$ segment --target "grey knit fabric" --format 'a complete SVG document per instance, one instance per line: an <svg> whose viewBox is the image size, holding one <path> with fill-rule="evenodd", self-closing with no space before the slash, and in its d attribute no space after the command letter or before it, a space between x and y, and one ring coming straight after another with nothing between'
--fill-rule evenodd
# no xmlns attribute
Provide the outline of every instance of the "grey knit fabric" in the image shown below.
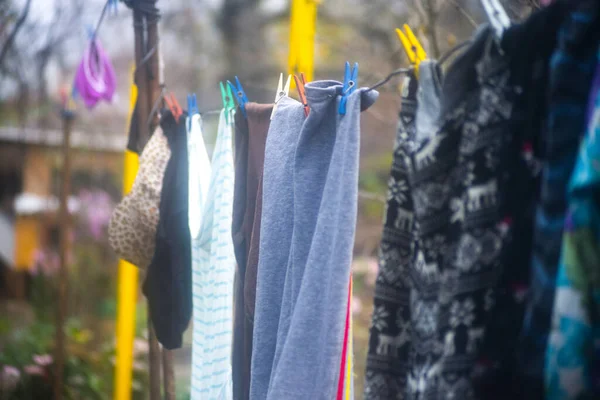
<svg viewBox="0 0 600 400"><path fill-rule="evenodd" d="M438 63L434 60L425 60L419 64L419 87L417 95L418 107L416 115L416 141L419 143L433 136L438 130L440 126L440 112L441 108L440 101L442 78Z"/></svg>
<svg viewBox="0 0 600 400"><path fill-rule="evenodd" d="M306 91L311 113L304 119L302 106L290 101L279 107L268 134L264 176L263 210L252 367L251 400L335 399L339 377L349 280L356 221L360 132L360 112L373 104L379 94L374 91L358 90L349 96L346 116L337 114L342 85L333 81L318 81L306 85ZM289 148L291 136L297 138L293 152ZM293 199L290 203L288 186L292 188ZM290 162L293 166L291 178L288 174ZM276 142L284 145L282 149L275 147ZM281 174L274 179L273 169Z"/></svg>

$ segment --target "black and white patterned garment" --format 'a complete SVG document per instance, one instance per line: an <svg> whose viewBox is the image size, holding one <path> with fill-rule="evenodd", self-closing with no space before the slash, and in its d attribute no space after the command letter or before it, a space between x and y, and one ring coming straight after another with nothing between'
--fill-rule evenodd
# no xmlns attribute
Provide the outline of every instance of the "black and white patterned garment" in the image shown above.
<svg viewBox="0 0 600 400"><path fill-rule="evenodd" d="M441 130L411 151L409 146L408 168L403 169L414 209L406 209L408 218L402 219L392 213L389 205L382 246L381 269L377 285L367 373L366 399L464 400L477 399L474 376L478 371L477 367L485 368L481 354L490 312L495 306L495 290L503 271L500 255L510 236L510 218L503 218L501 193L505 184L500 172L512 139L507 125L511 116L514 91L510 84L510 72L507 61L498 51L497 44L489 28L479 30L470 48L456 60L445 79ZM394 258L412 256L411 261L398 263ZM390 240L390 233L399 235L395 243ZM395 208L402 211L410 199ZM392 290L394 285L402 285L402 290Z"/></svg>
<svg viewBox="0 0 600 400"><path fill-rule="evenodd" d="M379 253L379 269L376 285L366 373L365 399L383 400L402 398L396 394L405 392L409 368L410 330L410 296L409 267L411 263L413 240L413 204L408 181L407 158L411 152L415 135L418 81L412 74L405 78L402 89L402 97L398 128L390 177L388 183L388 194L386 208L384 214L384 226Z"/></svg>
<svg viewBox="0 0 600 400"><path fill-rule="evenodd" d="M543 399L543 390L518 372L517 340L522 325L529 277L535 199L539 190L539 146L545 123L549 59L555 47L556 32L570 2L558 1L531 16L521 24L515 24L504 33L502 54L490 29L484 26L478 30L470 46L450 67L443 83L440 129L430 140L416 145L406 136L404 175L412 202L412 231L402 230L409 238L394 241L389 233L396 215L390 207L405 207L411 199L388 203L386 227L384 232L367 366L366 400L472 400ZM406 253L406 243L412 243L411 260L386 255Z"/></svg>
<svg viewBox="0 0 600 400"><path fill-rule="evenodd" d="M410 180L415 208L417 247L411 272L413 287L411 294L411 310L413 326L413 352L408 380L408 399L453 399L467 400L477 398L473 377L485 336L488 319L495 303L495 289L503 271L500 254L509 239L510 220L502 217L502 197L504 183L501 164L512 141L507 125L511 116L514 91L510 85L510 73L507 60L499 54L497 42L488 28L478 31L472 46L454 64L445 78L442 127L440 131L416 150L411 159Z"/></svg>

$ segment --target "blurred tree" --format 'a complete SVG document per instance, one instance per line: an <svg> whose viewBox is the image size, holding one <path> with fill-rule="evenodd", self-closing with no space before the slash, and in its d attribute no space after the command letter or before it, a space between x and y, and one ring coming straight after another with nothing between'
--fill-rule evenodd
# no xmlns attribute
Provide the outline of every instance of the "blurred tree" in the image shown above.
<svg viewBox="0 0 600 400"><path fill-rule="evenodd" d="M18 33L23 27L28 17L31 5L31 0L27 0L21 11L19 12L13 2L8 0L3 0L0 4L0 38L1 42L0 46L0 84L7 77L14 82L17 87L17 92L16 105L18 110L24 110L29 102L29 84L23 72L18 66L19 62L18 51L15 50L15 43ZM25 116L24 112L19 112L19 121L20 125L24 125L25 121Z"/></svg>
<svg viewBox="0 0 600 400"><path fill-rule="evenodd" d="M67 50L65 44L73 36L73 32L79 32L82 25L82 16L88 2L84 0L54 0L49 4L45 4L50 13L34 19L31 14L31 0L26 0L24 6L22 1L8 0L2 0L0 11L0 39L0 80L3 85L13 85L16 93L16 100L15 107L22 123L26 117L25 112L28 108L30 101L30 89L34 89L37 95L35 101L39 107L45 107L49 104L48 81L48 70L50 63L54 60L61 64ZM39 124L44 125L46 113L41 113Z"/></svg>
<svg viewBox="0 0 600 400"><path fill-rule="evenodd" d="M13 45L16 37L19 31L23 26L28 16L31 4L31 0L27 0L20 14L16 20L13 18L18 14L14 11L12 3L6 0L3 0L0 4L0 36L7 36L2 42L0 49L0 65L4 65L4 59Z"/></svg>

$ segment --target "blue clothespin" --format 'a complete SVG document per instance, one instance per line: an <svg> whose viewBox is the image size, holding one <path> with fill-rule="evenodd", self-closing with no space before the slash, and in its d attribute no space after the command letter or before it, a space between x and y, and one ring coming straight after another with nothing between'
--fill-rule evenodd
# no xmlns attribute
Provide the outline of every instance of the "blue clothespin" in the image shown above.
<svg viewBox="0 0 600 400"><path fill-rule="evenodd" d="M91 40L95 39L95 33L96 33L94 28L95 27L90 24L86 24L86 30L88 37L89 40Z"/></svg>
<svg viewBox="0 0 600 400"><path fill-rule="evenodd" d="M109 9L112 9L112 13L115 17L118 13L118 1L120 0L109 0Z"/></svg>
<svg viewBox="0 0 600 400"><path fill-rule="evenodd" d="M197 104L197 99L196 94L188 94L187 98L188 112L188 130L191 130L191 124L192 116L196 114L199 114L199 112Z"/></svg>
<svg viewBox="0 0 600 400"><path fill-rule="evenodd" d="M339 106L339 115L346 115L346 107L348 96L356 90L358 81L358 63L355 63L353 68L351 69L349 62L346 62L345 65L344 80L343 85L342 95Z"/></svg>
<svg viewBox="0 0 600 400"><path fill-rule="evenodd" d="M244 117L247 117L245 106L248 101L248 99L240 82L237 76L235 76L235 78L236 86L235 86L229 81L227 81L228 85L230 86L232 90L235 94L235 97Z"/></svg>
<svg viewBox="0 0 600 400"><path fill-rule="evenodd" d="M73 84L71 92L71 96L74 100L78 99L79 95L79 93L75 85L76 84Z"/></svg>

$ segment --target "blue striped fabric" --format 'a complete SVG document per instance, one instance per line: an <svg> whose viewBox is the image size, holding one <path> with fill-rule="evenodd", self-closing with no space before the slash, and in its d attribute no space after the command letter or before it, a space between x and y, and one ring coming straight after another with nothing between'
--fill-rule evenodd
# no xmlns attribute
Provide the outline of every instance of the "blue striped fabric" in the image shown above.
<svg viewBox="0 0 600 400"><path fill-rule="evenodd" d="M190 165L190 186L196 186L198 195L192 203L192 192L190 188L190 228L192 232L193 310L192 374L191 400L232 400L231 357L233 300L233 281L235 266L235 260L231 233L233 198L234 172L232 144L232 126L225 120L225 111L221 111L218 134L211 165L202 138L201 130L197 135L189 135L203 143L189 151Z"/></svg>

